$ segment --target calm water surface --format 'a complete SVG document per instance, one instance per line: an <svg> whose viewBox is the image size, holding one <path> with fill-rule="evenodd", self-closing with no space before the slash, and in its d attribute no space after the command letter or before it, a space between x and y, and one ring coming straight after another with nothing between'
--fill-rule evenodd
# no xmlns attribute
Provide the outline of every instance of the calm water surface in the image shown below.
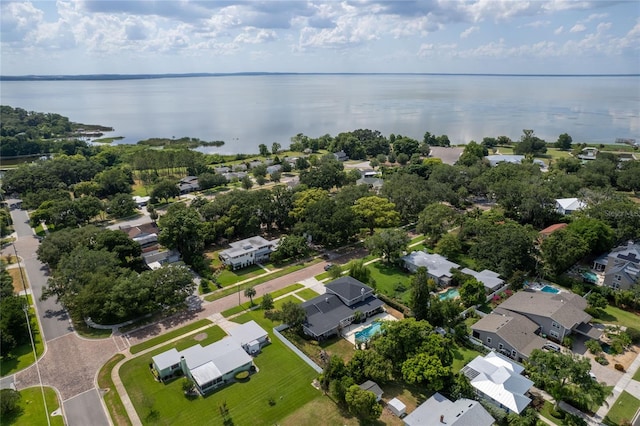
<svg viewBox="0 0 640 426"><path fill-rule="evenodd" d="M568 132L576 142L610 143L620 137L640 139L640 77L550 77L388 75L273 75L175 78L143 80L0 82L0 100L2 104L35 111L60 113L77 122L110 126L116 129L111 136L125 136L124 143L133 143L149 137L195 137L205 140L224 140L227 144L221 148L206 148L210 152L232 153L241 152L257 152L257 144L277 141L287 147L291 136L301 133L314 137L362 128L379 129L385 136L391 133L407 135L421 140L425 130L437 134L447 134L454 145L501 134L518 140L524 128L533 128L537 135L549 141L555 141L560 133Z"/></svg>

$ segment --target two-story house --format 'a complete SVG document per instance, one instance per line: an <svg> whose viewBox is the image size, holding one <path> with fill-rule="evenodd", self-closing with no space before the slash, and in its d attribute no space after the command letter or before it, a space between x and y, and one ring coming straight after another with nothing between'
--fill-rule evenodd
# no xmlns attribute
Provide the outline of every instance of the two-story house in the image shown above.
<svg viewBox="0 0 640 426"><path fill-rule="evenodd" d="M232 247L219 253L219 258L224 264L229 266L234 270L249 266L261 262L268 260L271 253L277 246L279 240L274 240L270 241L260 236L256 236L228 244Z"/></svg>
<svg viewBox="0 0 640 426"><path fill-rule="evenodd" d="M302 329L306 334L318 340L326 338L339 333L341 329L351 324L355 320L357 310L362 314L363 318L367 318L383 311L383 302L375 297L372 288L349 276L344 276L325 285L326 293L305 302L301 305L307 315Z"/></svg>
<svg viewBox="0 0 640 426"><path fill-rule="evenodd" d="M603 285L618 290L628 290L635 284L639 283L640 277L640 244L635 243L630 241L624 246L617 247L605 256L600 257L594 261L593 268L598 271L604 271L604 281Z"/></svg>
<svg viewBox="0 0 640 426"><path fill-rule="evenodd" d="M516 293L499 305L500 311L507 311L523 315L538 325L542 335L560 342L567 336L574 332L586 335L592 338L597 338L602 334L588 323L592 317L583 310L587 307L587 302L583 297L570 292L548 293L540 291L531 291L525 290Z"/></svg>

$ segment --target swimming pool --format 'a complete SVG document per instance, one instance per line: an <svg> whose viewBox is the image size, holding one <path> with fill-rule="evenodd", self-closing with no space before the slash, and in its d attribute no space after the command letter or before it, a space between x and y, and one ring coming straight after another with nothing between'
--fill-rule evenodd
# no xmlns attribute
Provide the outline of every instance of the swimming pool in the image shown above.
<svg viewBox="0 0 640 426"><path fill-rule="evenodd" d="M586 271L588 272L582 272L582 277L587 281L594 284L598 282L598 277L595 273Z"/></svg>
<svg viewBox="0 0 640 426"><path fill-rule="evenodd" d="M551 293L556 294L560 292L560 290L548 285L543 286L540 291L547 293Z"/></svg>
<svg viewBox="0 0 640 426"><path fill-rule="evenodd" d="M449 289L444 292L445 293L440 293L438 296L439 300L447 300L454 299L458 297L459 297L459 292L457 288L449 288Z"/></svg>
<svg viewBox="0 0 640 426"><path fill-rule="evenodd" d="M355 333L355 342L365 342L370 340L374 335L378 334L381 330L381 322L376 321L371 324L362 330Z"/></svg>

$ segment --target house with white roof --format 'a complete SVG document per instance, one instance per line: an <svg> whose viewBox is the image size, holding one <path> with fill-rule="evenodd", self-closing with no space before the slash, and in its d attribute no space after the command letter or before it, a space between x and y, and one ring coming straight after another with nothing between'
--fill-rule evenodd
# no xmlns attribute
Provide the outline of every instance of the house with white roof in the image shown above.
<svg viewBox="0 0 640 426"><path fill-rule="evenodd" d="M461 272L472 276L479 282L483 284L488 294L499 289L504 284L504 280L500 278L498 273L486 269L480 272L477 272L468 268L464 268Z"/></svg>
<svg viewBox="0 0 640 426"><path fill-rule="evenodd" d="M495 352L491 352L484 357L479 356L467 364L462 370L463 374L469 379L478 396L508 413L513 412L519 414L529 405L532 399L526 395L534 383L522 375L524 367Z"/></svg>
<svg viewBox="0 0 640 426"><path fill-rule="evenodd" d="M234 270L252 265L269 259L271 252L275 250L279 240L275 240L269 241L260 236L256 236L228 244L232 247L219 253L219 257L222 262L230 267Z"/></svg>
<svg viewBox="0 0 640 426"><path fill-rule="evenodd" d="M419 406L411 413L403 419L405 426L428 426L445 424L451 426L492 426L496 421L478 401L462 398L454 402L437 392L431 397Z"/></svg>
<svg viewBox="0 0 640 426"><path fill-rule="evenodd" d="M587 207L586 203L577 198L563 198L561 199L556 199L556 211L561 214L566 215L573 213L575 211L581 210Z"/></svg>
<svg viewBox="0 0 640 426"><path fill-rule="evenodd" d="M525 159L525 155L507 154L497 154L491 155L484 156L489 162L492 167L494 167L501 163L522 164ZM538 159L534 159L533 163L539 165L542 169L546 169L546 165L543 160Z"/></svg>
<svg viewBox="0 0 640 426"><path fill-rule="evenodd" d="M438 254L432 254L421 251L415 251L401 258L406 269L413 273L420 267L426 267L428 271L428 275L436 281L439 286L446 286L450 284L452 277L451 269L459 269L460 265L450 261Z"/></svg>
<svg viewBox="0 0 640 426"><path fill-rule="evenodd" d="M236 374L243 371L250 371L253 366L253 359L248 352L255 353L260 350L261 346L268 342L267 332L262 329L254 320L233 329L231 335L204 347L197 344L179 352L174 348L152 357L152 372L161 382L183 375L192 380L199 392L203 395L234 380Z"/></svg>

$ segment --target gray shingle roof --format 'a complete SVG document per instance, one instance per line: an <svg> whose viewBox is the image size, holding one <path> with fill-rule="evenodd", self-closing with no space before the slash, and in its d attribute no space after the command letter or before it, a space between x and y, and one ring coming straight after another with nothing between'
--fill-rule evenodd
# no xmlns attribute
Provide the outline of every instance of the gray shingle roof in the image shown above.
<svg viewBox="0 0 640 426"><path fill-rule="evenodd" d="M500 305L500 308L519 313L525 315L530 314L553 319L564 327L570 329L582 322L587 322L592 318L583 311L587 306L586 300L578 295L567 292L562 292L554 294L537 291L521 291L514 294Z"/></svg>
<svg viewBox="0 0 640 426"><path fill-rule="evenodd" d="M520 314L497 308L494 312L481 319L472 326L472 329L481 331L494 333L522 354L528 357L533 349L540 349L545 344L545 340L535 334L539 327L536 323Z"/></svg>

